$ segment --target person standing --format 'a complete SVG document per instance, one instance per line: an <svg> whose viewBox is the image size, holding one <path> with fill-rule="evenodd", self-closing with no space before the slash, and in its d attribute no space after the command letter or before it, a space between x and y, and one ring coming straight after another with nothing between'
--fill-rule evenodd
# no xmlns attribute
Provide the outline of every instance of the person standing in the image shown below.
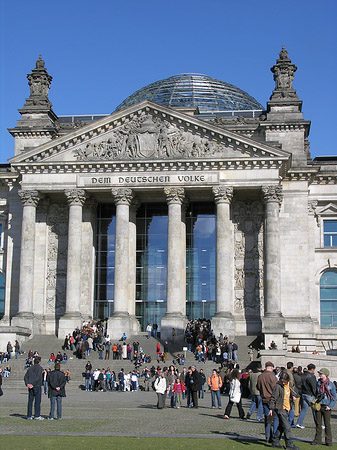
<svg viewBox="0 0 337 450"><path fill-rule="evenodd" d="M317 394L323 398L320 402L321 407L319 411L316 411L316 433L312 445L321 445L322 441L322 419L324 419L325 431L325 442L327 446L332 446L331 418L331 412L335 405L336 401L336 388L333 382L331 382L328 378L330 374L329 370L326 368L322 368L319 372L319 379L317 385Z"/></svg>
<svg viewBox="0 0 337 450"><path fill-rule="evenodd" d="M157 339L158 327L158 325L155 321L153 324L153 335L155 339Z"/></svg>
<svg viewBox="0 0 337 450"><path fill-rule="evenodd" d="M277 382L273 389L272 395L269 404L269 415L270 417L276 413L278 417L278 427L272 439L272 447L279 448L284 448L280 444L280 438L283 433L287 449L298 450L300 448L293 444L290 433L290 429L289 414L291 410L293 402L298 395L290 383L290 378L288 373L284 371L280 375L280 381Z"/></svg>
<svg viewBox="0 0 337 450"><path fill-rule="evenodd" d="M168 341L165 341L163 347L164 357L164 361L167 361L169 349L168 345Z"/></svg>
<svg viewBox="0 0 337 450"><path fill-rule="evenodd" d="M251 405L246 417L248 421L256 408L257 410L257 420L262 423L263 417L263 411L262 398L258 389L257 388L257 381L262 369L260 363L258 363L255 371L250 374L249 379L248 385L251 397Z"/></svg>
<svg viewBox="0 0 337 450"><path fill-rule="evenodd" d="M57 405L57 419L60 420L62 419L62 398L66 396L65 390L66 382L66 377L64 373L60 369L60 363L55 363L55 369L49 373L48 378L48 395L50 399L50 411L49 415L48 420L54 420L55 401Z"/></svg>
<svg viewBox="0 0 337 450"><path fill-rule="evenodd" d="M40 413L41 404L41 400L43 380L43 370L40 364L41 360L41 357L35 357L34 364L30 366L25 374L24 379L25 384L28 389L27 420L32 420L32 416L33 402L34 404L34 420L44 420Z"/></svg>
<svg viewBox="0 0 337 450"><path fill-rule="evenodd" d="M165 406L165 402L167 386L167 383L164 372L161 372L159 376L156 379L154 383L154 388L157 395L157 409L163 409Z"/></svg>
<svg viewBox="0 0 337 450"><path fill-rule="evenodd" d="M241 384L239 378L239 372L237 369L233 369L230 375L229 380L230 382L229 401L226 407L224 418L228 420L229 419L233 404L236 403L238 410L240 419L244 419L245 415L242 407L241 392Z"/></svg>
<svg viewBox="0 0 337 450"><path fill-rule="evenodd" d="M12 357L13 347L10 341L8 341L7 347L8 359L11 359Z"/></svg>
<svg viewBox="0 0 337 450"><path fill-rule="evenodd" d="M311 405L311 401L316 397L317 385L317 381L315 375L314 375L316 367L314 364L309 364L307 367L308 371L304 372L301 378L302 384L302 409L298 418L296 426L297 428L304 429L303 423L308 410ZM314 410L312 410L315 424L316 422L316 418Z"/></svg>
<svg viewBox="0 0 337 450"><path fill-rule="evenodd" d="M151 338L152 328L151 323L148 323L147 327L146 328L147 335L147 339L150 339Z"/></svg>
<svg viewBox="0 0 337 450"><path fill-rule="evenodd" d="M215 398L217 399L218 407L220 410L222 408L221 403L220 390L222 386L222 380L218 373L216 369L213 369L212 374L208 379L207 385L208 383L208 385L211 390L212 408L215 409L216 407L216 403Z"/></svg>
<svg viewBox="0 0 337 450"><path fill-rule="evenodd" d="M19 343L17 339L15 342L15 347L14 345L15 351L15 359L19 358L18 357L19 354L20 356L21 352L21 348Z"/></svg>
<svg viewBox="0 0 337 450"><path fill-rule="evenodd" d="M192 366L191 369L190 384L190 388L192 396L193 408L198 408L198 391L201 390L201 377L195 366Z"/></svg>
<svg viewBox="0 0 337 450"><path fill-rule="evenodd" d="M276 430L278 426L278 420L277 415L269 415L270 410L269 408L269 404L274 387L278 381L273 371L275 365L270 361L265 362L265 370L258 377L256 386L260 393L262 400L263 408L265 419L265 434L267 442L271 442L272 437ZM270 430L273 423L273 432Z"/></svg>

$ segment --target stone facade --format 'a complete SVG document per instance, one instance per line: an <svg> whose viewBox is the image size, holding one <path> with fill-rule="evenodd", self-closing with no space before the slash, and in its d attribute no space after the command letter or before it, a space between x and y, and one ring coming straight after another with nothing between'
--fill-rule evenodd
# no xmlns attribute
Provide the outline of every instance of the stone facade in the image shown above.
<svg viewBox="0 0 337 450"><path fill-rule="evenodd" d="M296 68L283 47L273 70L275 87L265 110L259 117L249 118L239 117L202 119L198 112L184 111L145 101L87 124L60 125L48 97L51 79L41 57L29 76L30 95L20 113L22 117L10 132L15 138L15 155L0 172L1 273L5 279L4 315L0 323L0 333L6 340L38 333L64 336L86 320L94 317L97 206L102 203L115 204L116 222L114 281L114 310L108 321L109 335L117 339L124 331L129 335L140 330L135 308L136 276L136 219L138 205L148 202L165 203L168 213L166 310L160 325L163 338L170 337L172 328L182 335L186 322L186 234L185 209L189 202L203 201L214 204L216 212L216 304L211 323L216 334L222 332L231 336L264 334L266 344L275 339L280 350L298 343L306 349L318 348L322 341L334 340L337 329L321 323L320 294L320 277L328 270L337 271L337 247L324 245L325 220L337 220L337 170L333 160L310 159L308 140L310 122L303 119L302 104L292 84Z"/></svg>

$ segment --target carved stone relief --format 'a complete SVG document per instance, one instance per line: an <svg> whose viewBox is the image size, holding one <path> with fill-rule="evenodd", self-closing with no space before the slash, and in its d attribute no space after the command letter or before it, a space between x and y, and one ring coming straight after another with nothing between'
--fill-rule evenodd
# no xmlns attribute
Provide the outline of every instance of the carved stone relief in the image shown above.
<svg viewBox="0 0 337 450"><path fill-rule="evenodd" d="M46 315L54 315L58 317L62 316L65 312L66 292L67 260L68 230L68 208L66 204L58 204L54 203L49 206L47 219L48 233L47 277L46 310Z"/></svg>
<svg viewBox="0 0 337 450"><path fill-rule="evenodd" d="M226 147L224 143L218 141L204 131L202 133L189 130L185 130L183 126L180 127L176 124L147 113L135 118L112 131L108 138L89 142L74 150L74 158L79 161L108 160L143 159L147 158L156 159L174 159L196 157L219 157L224 156L224 151L234 154L234 150L238 150L236 142ZM242 149L238 151L247 156L250 156L248 149Z"/></svg>
<svg viewBox="0 0 337 450"><path fill-rule="evenodd" d="M235 258L234 259L234 296L235 294L234 307L235 313L241 315L260 318L263 314L263 222L264 212L261 202L255 201L251 202L247 201L234 201L232 204L232 211L234 226Z"/></svg>

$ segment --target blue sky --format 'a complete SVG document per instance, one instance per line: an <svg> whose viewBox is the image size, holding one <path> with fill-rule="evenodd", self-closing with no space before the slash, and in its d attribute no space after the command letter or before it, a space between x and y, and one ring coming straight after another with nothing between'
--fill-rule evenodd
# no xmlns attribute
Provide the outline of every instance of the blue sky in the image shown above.
<svg viewBox="0 0 337 450"><path fill-rule="evenodd" d="M337 25L337 0L331 0L284 0L280 2L268 0L173 0L168 1L152 0L118 2L111 0L65 0L50 2L43 0L0 1L0 50L1 54L0 89L0 163L14 155L14 140L6 129L15 126L20 116L17 110L22 107L29 92L26 76L34 66L40 53L53 80L49 96L56 114L109 114L129 95L145 85L178 73L191 72L203 73L238 86L266 105L275 83L269 68L274 64L283 43L289 52L289 56L297 66L294 85L303 104L304 118L312 121L310 137L312 156L337 154L335 141L337 93L336 75Z"/></svg>

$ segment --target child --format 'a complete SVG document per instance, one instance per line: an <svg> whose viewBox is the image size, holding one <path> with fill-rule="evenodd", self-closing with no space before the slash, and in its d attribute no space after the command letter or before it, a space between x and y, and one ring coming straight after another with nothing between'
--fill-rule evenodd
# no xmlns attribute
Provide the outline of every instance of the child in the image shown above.
<svg viewBox="0 0 337 450"><path fill-rule="evenodd" d="M182 393L185 393L185 385L183 381L178 377L177 376L172 390L174 394L175 392L176 398L176 408L180 408L182 405Z"/></svg>

